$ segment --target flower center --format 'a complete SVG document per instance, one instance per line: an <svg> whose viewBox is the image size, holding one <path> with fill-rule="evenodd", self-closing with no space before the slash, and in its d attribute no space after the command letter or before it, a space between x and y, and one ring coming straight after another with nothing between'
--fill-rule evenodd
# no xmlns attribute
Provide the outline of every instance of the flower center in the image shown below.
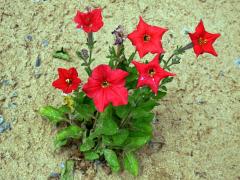
<svg viewBox="0 0 240 180"><path fill-rule="evenodd" d="M106 88L110 86L110 83L106 81L105 81L100 85L104 88Z"/></svg>
<svg viewBox="0 0 240 180"><path fill-rule="evenodd" d="M201 46L207 43L207 40L202 38L201 36L198 40L199 45L201 45Z"/></svg>
<svg viewBox="0 0 240 180"><path fill-rule="evenodd" d="M145 42L148 42L151 38L149 35L145 34L143 38Z"/></svg>
<svg viewBox="0 0 240 180"><path fill-rule="evenodd" d="M65 81L68 85L72 84L72 80L70 79L66 79Z"/></svg>
<svg viewBox="0 0 240 180"><path fill-rule="evenodd" d="M148 72L148 73L152 78L156 73L154 69L150 69Z"/></svg>

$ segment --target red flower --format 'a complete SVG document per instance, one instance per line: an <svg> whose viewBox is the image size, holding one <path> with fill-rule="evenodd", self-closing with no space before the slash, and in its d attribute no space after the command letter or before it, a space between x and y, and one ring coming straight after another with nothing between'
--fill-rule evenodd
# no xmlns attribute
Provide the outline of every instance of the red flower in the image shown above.
<svg viewBox="0 0 240 180"><path fill-rule="evenodd" d="M143 21L142 17L140 17L140 20L136 30L129 34L128 37L131 41L134 46L136 46L136 48L139 54L140 58L144 57L149 52L153 54L155 53L159 53L159 54L164 52L161 41L163 34L168 30L160 27L154 26L149 25Z"/></svg>
<svg viewBox="0 0 240 180"><path fill-rule="evenodd" d="M169 76L175 76L175 74L168 72L161 68L159 64L159 56L161 55L156 55L152 61L146 64L133 61L132 62L135 66L139 74L137 88L144 86L149 86L155 94L157 94L160 81L165 78Z"/></svg>
<svg viewBox="0 0 240 180"><path fill-rule="evenodd" d="M128 101L128 92L126 88L124 87L125 83L125 77L129 74L121 69L117 69L113 70L107 65L98 65L93 71L91 77L89 77L88 81L83 87L83 91L86 93L89 98L92 98L96 107L99 112L103 112L106 106L108 106L111 102L113 106L127 105Z"/></svg>
<svg viewBox="0 0 240 180"><path fill-rule="evenodd" d="M74 19L74 22L78 24L77 27L78 28L82 28L85 32L89 33L90 32L96 32L103 26L102 15L102 9L93 9L95 10L90 10L86 13L83 13L79 11L77 11L77 13Z"/></svg>
<svg viewBox="0 0 240 180"><path fill-rule="evenodd" d="M195 53L197 57L201 54L205 53L209 53L215 56L217 56L217 54L214 48L213 49L213 44L215 41L220 35L219 33L215 34L210 33L206 31L202 19L196 28L196 29L195 33L189 33L189 35L191 39L193 44L193 48Z"/></svg>
<svg viewBox="0 0 240 180"><path fill-rule="evenodd" d="M74 69L73 67L68 70L63 68L58 68L58 70L59 78L52 83L52 87L53 86L58 89L60 89L65 93L67 94L72 92L72 91L76 90L81 82L82 81L78 78L78 74L75 68Z"/></svg>

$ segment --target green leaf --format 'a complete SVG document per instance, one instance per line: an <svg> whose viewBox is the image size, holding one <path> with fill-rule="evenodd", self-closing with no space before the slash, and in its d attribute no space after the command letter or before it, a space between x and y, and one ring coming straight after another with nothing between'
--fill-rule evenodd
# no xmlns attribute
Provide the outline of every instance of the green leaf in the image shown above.
<svg viewBox="0 0 240 180"><path fill-rule="evenodd" d="M56 124L59 122L63 121L64 119L64 113L60 110L58 110L58 109L51 106L44 106L46 107L42 107L39 111L40 115L48 119L53 123Z"/></svg>
<svg viewBox="0 0 240 180"><path fill-rule="evenodd" d="M128 137L125 143L124 149L126 150L133 151L131 150L136 150L143 146L144 145L150 140L151 136L149 136L145 135L147 136L135 137Z"/></svg>
<svg viewBox="0 0 240 180"><path fill-rule="evenodd" d="M133 121L142 122L152 122L152 121L154 117L154 113L148 111L144 111L140 109L136 108L134 111L133 109L132 116Z"/></svg>
<svg viewBox="0 0 240 180"><path fill-rule="evenodd" d="M70 57L68 53L67 52L63 50L63 48L60 50L56 51L53 53L53 57L56 58L68 61L70 61Z"/></svg>
<svg viewBox="0 0 240 180"><path fill-rule="evenodd" d="M62 106L59 108L58 107L58 111L64 114L67 113L71 112L71 110L68 106L64 105Z"/></svg>
<svg viewBox="0 0 240 180"><path fill-rule="evenodd" d="M133 127L135 131L143 132L150 135L151 137L153 129L152 127L152 124L149 122L142 122L136 121L133 123Z"/></svg>
<svg viewBox="0 0 240 180"><path fill-rule="evenodd" d="M74 91L73 95L74 93L74 95L73 99L75 104L75 106L79 104L83 104L83 102L86 96L84 92L80 91L82 92Z"/></svg>
<svg viewBox="0 0 240 180"><path fill-rule="evenodd" d="M118 172L120 170L120 166L116 153L112 150L108 149L104 149L103 153L104 153L105 160L106 160L108 164L111 168L113 172Z"/></svg>
<svg viewBox="0 0 240 180"><path fill-rule="evenodd" d="M161 90L162 89L165 91L167 91L167 87L165 86L161 86Z"/></svg>
<svg viewBox="0 0 240 180"><path fill-rule="evenodd" d="M139 168L138 161L134 154L131 152L126 152L128 153L124 154L123 160L124 164L124 168L129 172L135 176L137 176L139 172Z"/></svg>
<svg viewBox="0 0 240 180"><path fill-rule="evenodd" d="M173 77L168 77L164 78L161 82L161 85L171 82L173 79Z"/></svg>
<svg viewBox="0 0 240 180"><path fill-rule="evenodd" d="M85 142L84 143L80 145L80 151L83 152L88 151L94 147L95 146L95 142L90 138L87 138Z"/></svg>
<svg viewBox="0 0 240 180"><path fill-rule="evenodd" d="M129 64L131 63L135 56L137 52L138 51L136 51L132 53L128 59L129 60L127 60Z"/></svg>
<svg viewBox="0 0 240 180"><path fill-rule="evenodd" d="M119 118L123 119L127 117L131 110L131 106L128 104L129 105L119 106L115 107L115 111Z"/></svg>
<svg viewBox="0 0 240 180"><path fill-rule="evenodd" d="M119 146L123 144L126 140L129 134L129 131L126 129L120 129L118 133L112 136L113 141L113 145Z"/></svg>
<svg viewBox="0 0 240 180"><path fill-rule="evenodd" d="M159 91L158 92L157 96L153 96L151 97L157 100L159 100L165 96L166 96L167 92Z"/></svg>
<svg viewBox="0 0 240 180"><path fill-rule="evenodd" d="M83 104L75 106L75 109L78 114L78 118L83 119L81 120L86 120L90 119L93 115L94 111L94 108L89 104Z"/></svg>
<svg viewBox="0 0 240 180"><path fill-rule="evenodd" d="M139 103L137 109L141 109L143 111L151 111L154 107L158 105L157 101L152 99L147 100L149 101L142 102L140 105Z"/></svg>
<svg viewBox="0 0 240 180"><path fill-rule="evenodd" d="M78 139L82 136L83 130L79 127L75 125L72 125L68 127L63 129L57 133L54 141L55 147L58 148L66 144L68 139L72 138L74 139Z"/></svg>
<svg viewBox="0 0 240 180"><path fill-rule="evenodd" d="M103 135L102 138L102 143L107 146L112 144L112 142L109 136L107 136Z"/></svg>
<svg viewBox="0 0 240 180"><path fill-rule="evenodd" d="M69 160L65 162L65 166L61 173L61 177L60 180L74 180L74 162L73 160Z"/></svg>
<svg viewBox="0 0 240 180"><path fill-rule="evenodd" d="M88 152L84 152L84 156L85 160L87 160L91 161L99 158L99 156L96 152L90 151Z"/></svg>
<svg viewBox="0 0 240 180"><path fill-rule="evenodd" d="M102 114L101 112L101 114L98 121L97 120L98 124L97 122L97 127L96 131L99 132L96 134L112 135L116 134L118 131L118 127L116 123L113 118L112 113L113 113L112 110L112 106L108 106Z"/></svg>

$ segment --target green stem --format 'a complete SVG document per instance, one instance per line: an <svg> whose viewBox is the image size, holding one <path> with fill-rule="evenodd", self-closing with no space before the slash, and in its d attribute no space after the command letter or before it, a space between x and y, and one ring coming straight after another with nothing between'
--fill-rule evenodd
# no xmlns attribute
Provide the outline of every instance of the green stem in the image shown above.
<svg viewBox="0 0 240 180"><path fill-rule="evenodd" d="M193 44L192 43L188 43L187 45L181 48L175 50L171 56L170 56L166 62L166 65L165 63L163 68L166 69L170 69L168 68L176 63L170 63L172 64L168 65L170 61L171 61L174 56L182 54L182 52L186 51L187 50L192 48L193 46Z"/></svg>
<svg viewBox="0 0 240 180"><path fill-rule="evenodd" d="M89 33L88 34L87 43L89 51L89 55L88 62L86 62L86 64L88 71L88 75L90 75L92 71L90 65L91 67L92 60L92 56L94 45L93 33L91 32Z"/></svg>
<svg viewBox="0 0 240 180"><path fill-rule="evenodd" d="M131 119L131 111L130 111L127 116L126 118L121 121L120 127L124 127L124 126L126 123L127 122ZM136 107L142 98L142 95L143 94L139 95L135 102Z"/></svg>

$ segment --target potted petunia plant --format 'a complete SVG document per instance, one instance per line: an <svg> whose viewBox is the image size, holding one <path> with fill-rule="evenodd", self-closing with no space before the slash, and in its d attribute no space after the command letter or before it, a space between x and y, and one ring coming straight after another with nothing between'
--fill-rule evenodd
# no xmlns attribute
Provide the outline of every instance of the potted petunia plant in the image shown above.
<svg viewBox="0 0 240 180"><path fill-rule="evenodd" d="M97 161L106 162L113 172L118 172L124 168L136 177L139 173L138 159L135 152L150 141L153 135L153 127L152 122L154 118L154 107L158 106L159 100L165 96L167 92L166 84L172 81L175 74L170 72L171 66L180 63L180 55L187 50L192 48L197 56L204 53L209 53L217 57L217 54L212 45L220 35L207 32L204 27L202 19L196 28L196 32L188 34L192 42L184 46L178 47L168 59L165 59L161 39L168 29L147 24L141 16L135 30L126 36L122 26L118 26L112 33L115 37L115 41L113 46L109 48L109 63L91 67L94 60L93 50L95 46L94 34L101 29L104 24L102 18L102 8L95 9L87 8L87 12L82 12L78 11L73 21L77 24L77 28L83 29L87 35L87 40L86 45L88 49L83 49L77 53L89 77L87 82L82 82L78 74L77 69L73 67L69 69L62 68L58 68L58 79L53 82L52 86L61 90L65 95L64 104L58 107L48 106L42 107L39 112L44 117L48 119L59 128L54 141L55 147L58 148L74 144L78 146L78 151L86 161ZM124 42L128 38L137 49L131 55L126 58ZM155 58L142 62L139 60L149 53L155 54ZM134 58L137 52L139 55L140 59Z"/></svg>

